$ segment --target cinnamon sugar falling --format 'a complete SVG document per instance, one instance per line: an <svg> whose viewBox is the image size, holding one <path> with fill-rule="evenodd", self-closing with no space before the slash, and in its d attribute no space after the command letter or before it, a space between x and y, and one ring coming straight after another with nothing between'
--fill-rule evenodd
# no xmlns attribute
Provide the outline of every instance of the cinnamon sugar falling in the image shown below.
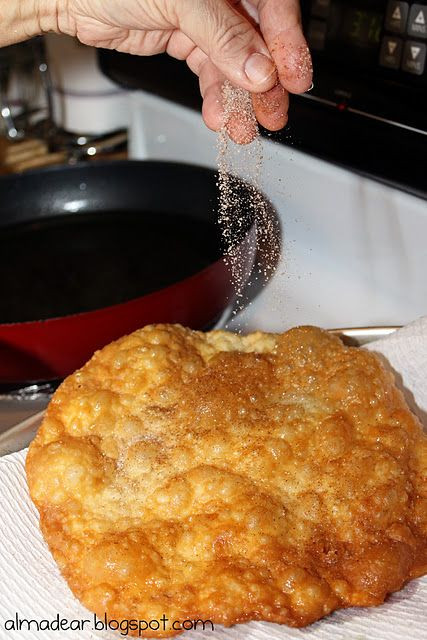
<svg viewBox="0 0 427 640"><path fill-rule="evenodd" d="M241 310L246 303L245 287L261 276L266 281L274 269L280 249L273 220L269 214L267 202L260 191L263 162L263 152L262 141L252 103L251 94L246 90L233 86L229 81L225 81L222 90L224 116L223 125L218 135L218 151L217 162L218 166L219 212L219 223L221 228L225 250L226 261L229 267L236 296L235 313ZM249 219L256 222L256 234L253 246L249 250L255 249L257 253L264 251L266 246L270 247L270 257L257 272L253 272L250 276L245 270L245 259L240 243L242 229L246 229ZM243 179L250 196L242 198L242 191L239 187L239 181L236 177Z"/></svg>

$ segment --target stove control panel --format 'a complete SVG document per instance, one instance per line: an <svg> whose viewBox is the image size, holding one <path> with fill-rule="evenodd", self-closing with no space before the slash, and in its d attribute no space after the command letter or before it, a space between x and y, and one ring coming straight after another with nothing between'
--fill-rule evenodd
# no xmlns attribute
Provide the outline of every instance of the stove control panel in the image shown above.
<svg viewBox="0 0 427 640"><path fill-rule="evenodd" d="M424 75L426 70L427 32L427 5L415 3L410 6L408 2L392 0L388 3L384 28L385 33L382 38L380 57L379 61L382 66L417 75Z"/></svg>
<svg viewBox="0 0 427 640"><path fill-rule="evenodd" d="M313 54L315 68L314 89L309 97L336 106L341 110L346 109L427 135L427 0L415 2L396 0L301 0L306 36Z"/></svg>

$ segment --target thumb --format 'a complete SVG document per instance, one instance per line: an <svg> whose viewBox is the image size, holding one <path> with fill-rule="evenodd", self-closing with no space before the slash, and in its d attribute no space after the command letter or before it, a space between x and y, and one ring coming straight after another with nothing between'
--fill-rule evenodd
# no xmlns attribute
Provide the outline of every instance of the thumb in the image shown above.
<svg viewBox="0 0 427 640"><path fill-rule="evenodd" d="M245 17L235 10L227 0L184 0L177 4L175 9L178 26L200 49L206 53L214 65L234 84L255 93L264 92L272 88L277 80L276 68L265 43L261 36Z"/></svg>

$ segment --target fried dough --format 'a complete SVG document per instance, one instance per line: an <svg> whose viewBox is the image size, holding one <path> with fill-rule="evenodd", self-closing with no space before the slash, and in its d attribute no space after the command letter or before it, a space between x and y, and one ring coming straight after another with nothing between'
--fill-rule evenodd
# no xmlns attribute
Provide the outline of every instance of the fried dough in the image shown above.
<svg viewBox="0 0 427 640"><path fill-rule="evenodd" d="M345 347L339 339L315 327L296 328L279 335L257 332L244 337L221 331L200 333L175 325L157 325L144 328L105 347L60 386L49 405L42 425L28 452L26 467L31 496L39 511L41 530L63 575L75 595L90 610L117 620L159 620L164 614L171 621L203 619L227 626L251 620L263 620L295 626L305 626L341 607L377 605L411 578L427 573L427 437L377 356L362 349ZM180 631L169 628L144 632L149 637L174 635Z"/></svg>

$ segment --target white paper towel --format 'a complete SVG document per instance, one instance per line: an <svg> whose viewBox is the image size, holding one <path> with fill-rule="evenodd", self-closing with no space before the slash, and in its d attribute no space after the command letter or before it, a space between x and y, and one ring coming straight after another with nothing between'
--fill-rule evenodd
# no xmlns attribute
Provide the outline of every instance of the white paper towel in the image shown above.
<svg viewBox="0 0 427 640"><path fill-rule="evenodd" d="M93 630L93 617L73 596L62 578L38 529L38 514L28 495L24 466L26 450L0 458L0 638L15 640L41 640L45 638L79 640L111 640L123 637L119 632ZM427 636L427 576L411 582L401 591L391 596L385 604L374 608L354 608L338 612L304 629L294 629L270 623L251 623L227 629L218 627L213 630L185 632L185 640L244 640L425 640ZM412 407L423 420L427 414L427 318L423 318L388 337L369 345L369 349L384 355L398 374L399 381ZM84 626L84 630L37 631L33 621L31 630L24 621L22 631L5 629L6 621L15 619L16 613L20 620L53 621L58 616L69 624L73 621L89 620Z"/></svg>

